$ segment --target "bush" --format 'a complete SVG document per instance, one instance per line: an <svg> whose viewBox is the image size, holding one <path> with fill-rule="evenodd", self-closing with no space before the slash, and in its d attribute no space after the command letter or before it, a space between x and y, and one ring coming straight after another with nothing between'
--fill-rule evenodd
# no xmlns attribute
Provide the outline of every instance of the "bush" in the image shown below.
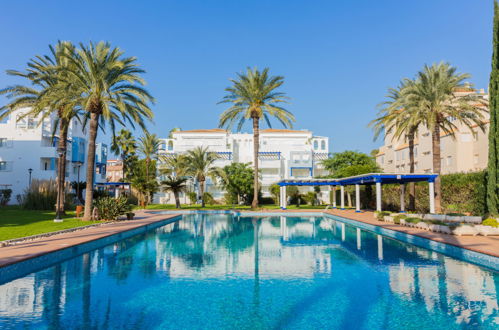
<svg viewBox="0 0 499 330"><path fill-rule="evenodd" d="M1 189L0 192L0 206L4 206L8 204L11 198L12 193L12 189Z"/></svg>
<svg viewBox="0 0 499 330"><path fill-rule="evenodd" d="M443 213L482 215L486 213L485 170L479 172L461 173L442 175L442 209ZM398 184L387 184L382 186L383 205L383 209L395 211L400 211L400 189ZM429 203L428 182L420 182L416 184L416 213L429 213ZM409 206L409 190L407 186L406 190L405 205ZM361 197L363 200L366 196Z"/></svg>
<svg viewBox="0 0 499 330"><path fill-rule="evenodd" d="M305 200L307 204L311 205L315 205L316 203L317 198L317 194L314 192L310 192L312 191L308 192L303 195L303 199Z"/></svg>
<svg viewBox="0 0 499 330"><path fill-rule="evenodd" d="M192 191L193 192L188 192L186 193L189 199L191 204L192 204L196 203L197 199L197 193Z"/></svg>
<svg viewBox="0 0 499 330"><path fill-rule="evenodd" d="M55 180L43 180L33 179L30 186L26 189L23 194L18 196L17 199L22 208L30 210L54 210L57 199L57 184ZM71 207L71 198L69 194L65 194L65 208L67 209ZM65 191L69 191L69 184L66 184Z"/></svg>
<svg viewBox="0 0 499 330"><path fill-rule="evenodd" d="M205 204L209 204L211 205L215 204L215 201L212 195L208 192L204 192L203 197L203 198L205 202Z"/></svg>
<svg viewBox="0 0 499 330"><path fill-rule="evenodd" d="M131 205L129 205L126 197L113 198L111 197L102 197L104 198L97 199L94 204L98 211L100 221L101 220L115 220L121 215L123 215L131 211Z"/></svg>
<svg viewBox="0 0 499 330"><path fill-rule="evenodd" d="M275 204L275 200L271 197L260 197L259 199L259 203L263 205L273 205Z"/></svg>
<svg viewBox="0 0 499 330"><path fill-rule="evenodd" d="M488 218L482 222L482 226L483 225L489 226L497 228L499 227L499 223L497 219L492 218Z"/></svg>
<svg viewBox="0 0 499 330"><path fill-rule="evenodd" d="M384 221L384 216L387 216L391 214L390 212L386 211L375 211L375 215L377 220L380 221Z"/></svg>
<svg viewBox="0 0 499 330"><path fill-rule="evenodd" d="M400 224L400 220L402 219L406 219L407 217L407 216L403 214L400 214L395 216L394 215L393 220L394 224Z"/></svg>

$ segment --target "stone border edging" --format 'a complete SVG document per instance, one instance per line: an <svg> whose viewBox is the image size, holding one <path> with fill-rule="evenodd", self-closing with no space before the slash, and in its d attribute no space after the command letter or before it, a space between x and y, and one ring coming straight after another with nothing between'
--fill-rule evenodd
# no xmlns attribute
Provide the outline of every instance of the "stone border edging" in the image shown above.
<svg viewBox="0 0 499 330"><path fill-rule="evenodd" d="M21 243L28 242L41 238L49 237L60 234L68 233L72 232L105 225L117 222L119 221L108 221L105 222L70 228L56 231L50 232L34 235L11 239L9 240L0 241L0 247L4 247L11 246Z"/></svg>

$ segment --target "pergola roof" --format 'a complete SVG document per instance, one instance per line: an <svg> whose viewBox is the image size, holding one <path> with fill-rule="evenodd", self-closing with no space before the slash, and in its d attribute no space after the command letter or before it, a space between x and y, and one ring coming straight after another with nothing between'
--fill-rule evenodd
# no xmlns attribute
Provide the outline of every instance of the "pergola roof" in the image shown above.
<svg viewBox="0 0 499 330"><path fill-rule="evenodd" d="M426 181L429 182L433 182L438 175L425 173L413 173L409 174L405 173L370 173L343 178L331 179L285 179L278 182L278 186L306 186L337 185L343 186L348 185L365 185L378 183L386 184L390 184Z"/></svg>

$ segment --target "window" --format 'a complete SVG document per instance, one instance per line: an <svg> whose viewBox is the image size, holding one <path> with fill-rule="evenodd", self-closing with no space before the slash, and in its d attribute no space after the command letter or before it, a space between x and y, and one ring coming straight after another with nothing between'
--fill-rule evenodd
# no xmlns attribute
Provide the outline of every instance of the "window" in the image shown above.
<svg viewBox="0 0 499 330"><path fill-rule="evenodd" d="M0 171L8 171L8 169L9 167L7 162L5 161L0 161Z"/></svg>
<svg viewBox="0 0 499 330"><path fill-rule="evenodd" d="M479 160L479 155L477 154L475 154L473 160L474 164L478 164Z"/></svg>
<svg viewBox="0 0 499 330"><path fill-rule="evenodd" d="M324 140L322 141L321 142L321 150L326 150L326 144Z"/></svg>
<svg viewBox="0 0 499 330"><path fill-rule="evenodd" d="M170 141L168 143L168 150L171 151L173 150L173 143L174 142Z"/></svg>
<svg viewBox="0 0 499 330"><path fill-rule="evenodd" d="M318 148L318 142L315 140L313 144L314 150L317 150Z"/></svg>
<svg viewBox="0 0 499 330"><path fill-rule="evenodd" d="M452 164L452 156L448 156L446 159L446 165L449 166Z"/></svg>
<svg viewBox="0 0 499 330"><path fill-rule="evenodd" d="M8 147L7 146L8 139L6 138L0 138L0 148L4 147Z"/></svg>

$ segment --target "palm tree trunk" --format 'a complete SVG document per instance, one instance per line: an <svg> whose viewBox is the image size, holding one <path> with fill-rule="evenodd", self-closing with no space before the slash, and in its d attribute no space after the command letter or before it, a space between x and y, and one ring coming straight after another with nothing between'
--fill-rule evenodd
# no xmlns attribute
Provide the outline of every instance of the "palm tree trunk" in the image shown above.
<svg viewBox="0 0 499 330"><path fill-rule="evenodd" d="M205 180L200 180L199 182L200 184L201 203L202 201L201 206L203 208L205 207L204 192L204 186Z"/></svg>
<svg viewBox="0 0 499 330"><path fill-rule="evenodd" d="M437 123L432 133L432 141L433 163L433 173L438 175L434 182L435 196L435 213L441 213L441 181L440 177L441 169L441 147L440 130L439 123Z"/></svg>
<svg viewBox="0 0 499 330"><path fill-rule="evenodd" d="M89 140L87 160L86 183L85 201L84 214L83 221L90 221L92 216L93 192L93 186L95 171L96 137L97 139L98 126L99 114L95 113L91 113L90 125L89 134Z"/></svg>
<svg viewBox="0 0 499 330"><path fill-rule="evenodd" d="M409 149L409 155L410 167L409 172L414 174L415 168L414 144L415 133L415 129L411 129L408 135ZM415 183L410 181L409 186L409 210L414 211L415 211L415 198L416 194L415 189Z"/></svg>
<svg viewBox="0 0 499 330"><path fill-rule="evenodd" d="M122 181L125 182L125 171L126 173L125 159L126 155L124 154L121 155L122 161Z"/></svg>
<svg viewBox="0 0 499 330"><path fill-rule="evenodd" d="M258 175L259 166L258 165L259 143L259 118L255 117L253 117L253 121L254 155L254 192L252 204L252 208L258 208L258 193L259 189L258 184L259 184Z"/></svg>
<svg viewBox="0 0 499 330"><path fill-rule="evenodd" d="M66 119L60 118L60 124L59 129L60 133L58 145L58 148L62 155L58 159L58 164L57 187L57 193L56 212L59 212L60 215L64 214L64 207L65 193L64 189L65 183L66 161L67 144L68 122Z"/></svg>
<svg viewBox="0 0 499 330"><path fill-rule="evenodd" d="M180 202L179 195L178 191L173 190L175 191L173 191L175 199L176 207L178 210L180 207Z"/></svg>

